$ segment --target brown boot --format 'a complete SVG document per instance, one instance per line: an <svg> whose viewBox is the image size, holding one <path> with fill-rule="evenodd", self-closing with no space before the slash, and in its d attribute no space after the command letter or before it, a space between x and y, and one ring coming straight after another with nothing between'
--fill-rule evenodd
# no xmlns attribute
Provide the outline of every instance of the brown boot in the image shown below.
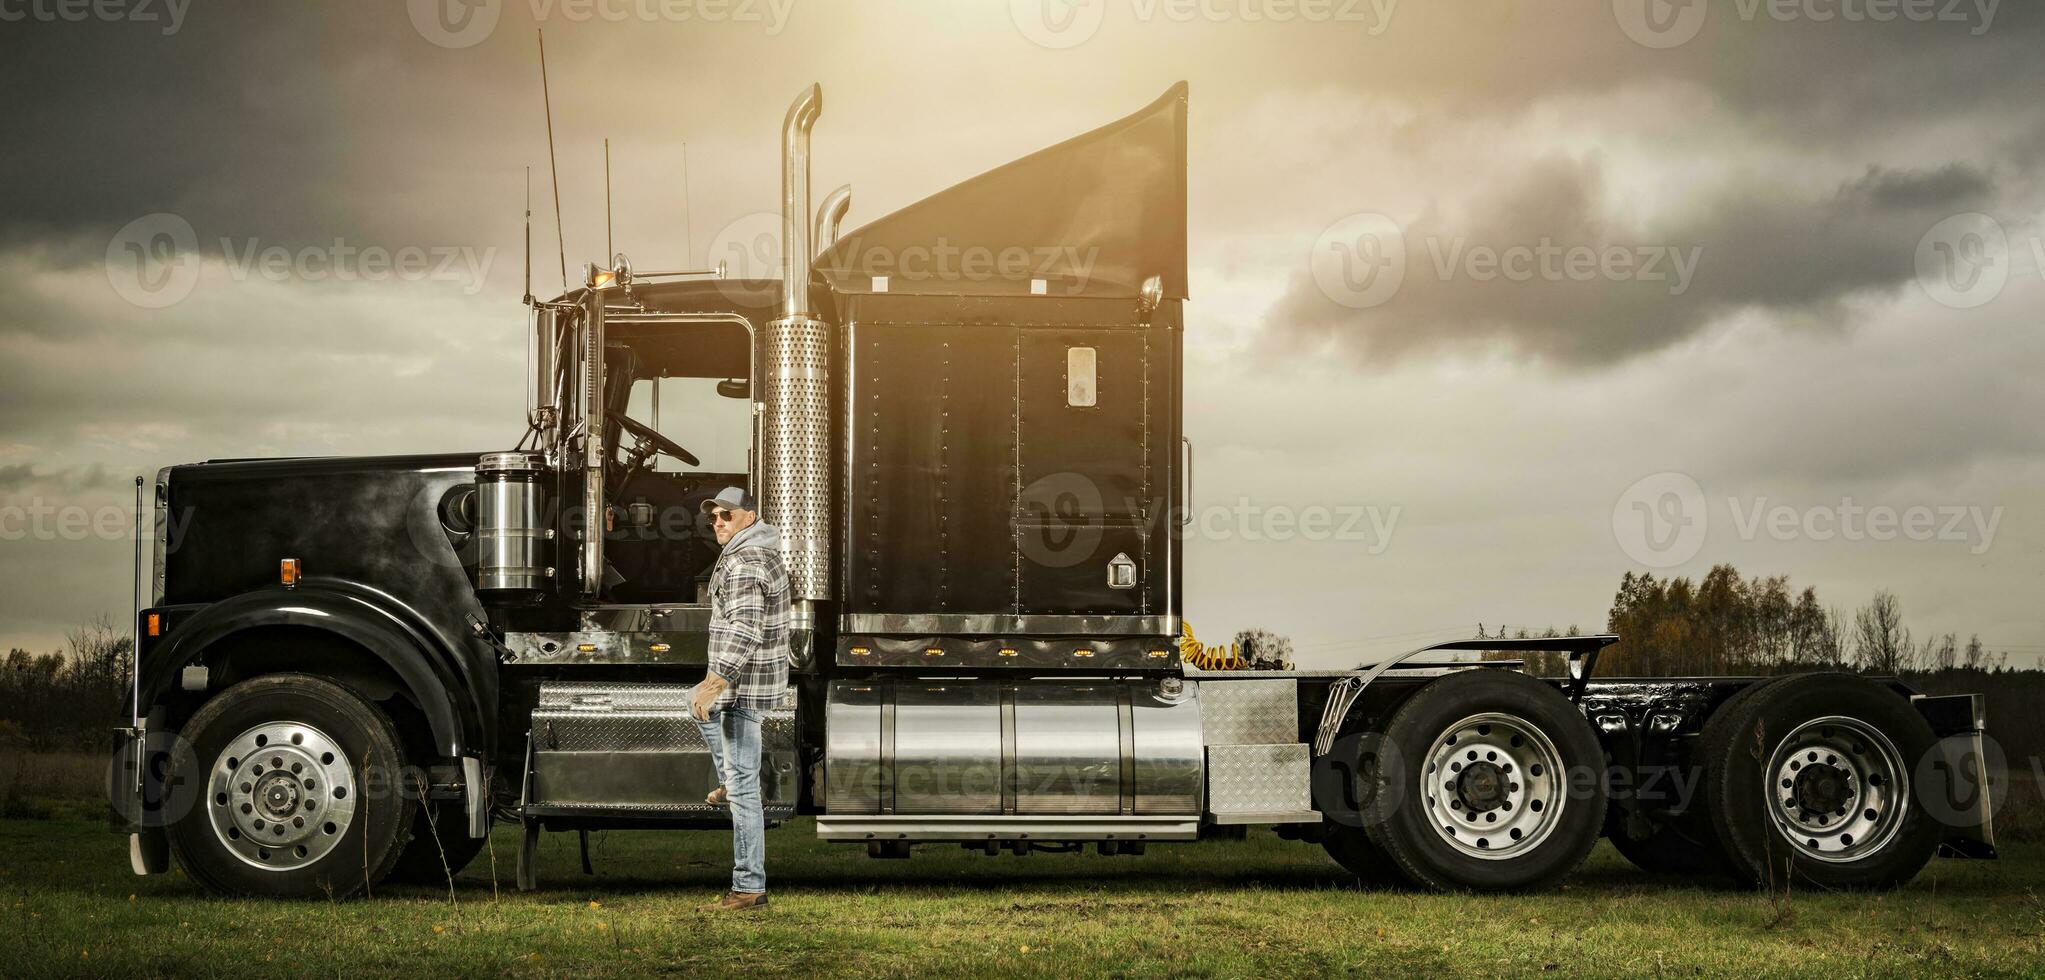
<svg viewBox="0 0 2045 980"><path fill-rule="evenodd" d="M761 907L769 903L767 893L742 893L728 890L720 901L699 906L698 911L710 912L739 911Z"/></svg>
<svg viewBox="0 0 2045 980"><path fill-rule="evenodd" d="M715 807L727 806L729 801L727 789L721 784L706 796L706 804Z"/></svg>

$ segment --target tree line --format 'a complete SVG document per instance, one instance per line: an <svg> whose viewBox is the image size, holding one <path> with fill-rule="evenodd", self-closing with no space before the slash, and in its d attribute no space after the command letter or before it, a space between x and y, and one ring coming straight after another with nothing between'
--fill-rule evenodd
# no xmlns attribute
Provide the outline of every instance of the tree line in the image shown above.
<svg viewBox="0 0 2045 980"><path fill-rule="evenodd" d="M0 664L0 747L15 746L37 751L77 750L98 751L110 744L110 729L127 719L131 700L131 638L119 632L104 618L68 633L65 651L40 654L12 648Z"/></svg>
<svg viewBox="0 0 2045 980"><path fill-rule="evenodd" d="M1731 564L1719 564L1699 580L1628 572L1623 576L1607 617L1606 629L1622 638L1599 655L1598 673L1608 676L1698 676L1775 673L1811 669L1850 669L1879 674L1927 673L1955 669L1987 671L2007 669L2008 652L1990 652L1976 634L1963 643L1954 632L1917 637L1903 621L1900 599L1891 591L1882 590L1851 613L1821 602L1814 586L1794 592L1787 575L1745 578ZM1566 655L1491 650L1484 659L1525 659L1530 670L1545 674L1562 673ZM1580 628L1488 632L1479 624L1478 639L1580 635Z"/></svg>

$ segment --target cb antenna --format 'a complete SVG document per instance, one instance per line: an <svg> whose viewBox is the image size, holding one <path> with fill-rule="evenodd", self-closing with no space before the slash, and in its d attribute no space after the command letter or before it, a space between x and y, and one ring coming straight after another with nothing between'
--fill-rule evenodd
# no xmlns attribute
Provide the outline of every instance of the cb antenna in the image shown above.
<svg viewBox="0 0 2045 980"><path fill-rule="evenodd" d="M530 194L530 165L526 169L525 205L524 214L524 304L530 307L534 305L535 299L531 290L531 217Z"/></svg>
<svg viewBox="0 0 2045 980"><path fill-rule="evenodd" d="M538 30L538 38L543 87L543 102L545 111L557 228L557 244L559 248L560 272L563 292L567 292L565 266L565 238L562 228L558 174L558 166L555 155L554 138L551 117L551 103L544 51L544 31Z"/></svg>
<svg viewBox="0 0 2045 980"><path fill-rule="evenodd" d="M609 141L607 137L603 140L604 148L605 180L606 214L606 245L605 260L607 264L615 254L612 236L612 212L610 150Z"/></svg>
<svg viewBox="0 0 2045 980"><path fill-rule="evenodd" d="M685 140L681 143L681 158L684 189L683 196L684 221L685 227L685 242L684 265L693 260L692 207L689 186L689 176L687 158L687 144Z"/></svg>

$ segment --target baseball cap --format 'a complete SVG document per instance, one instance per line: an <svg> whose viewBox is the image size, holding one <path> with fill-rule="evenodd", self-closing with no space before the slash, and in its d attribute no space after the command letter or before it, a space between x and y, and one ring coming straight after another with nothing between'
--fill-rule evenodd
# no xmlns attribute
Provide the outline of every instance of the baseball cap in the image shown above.
<svg viewBox="0 0 2045 980"><path fill-rule="evenodd" d="M718 508L737 510L756 511L757 507L753 497L741 487L731 486L722 490L714 497L703 501L699 506L701 513L708 514Z"/></svg>

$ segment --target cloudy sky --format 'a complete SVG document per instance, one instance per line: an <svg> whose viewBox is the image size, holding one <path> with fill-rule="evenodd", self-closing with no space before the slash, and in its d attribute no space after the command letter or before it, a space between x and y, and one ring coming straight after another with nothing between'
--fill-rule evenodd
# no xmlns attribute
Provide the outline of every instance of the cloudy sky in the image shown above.
<svg viewBox="0 0 2045 980"><path fill-rule="evenodd" d="M1891 588L1915 633L1970 632L2027 664L2045 653L2045 424L2045 244L2044 11L1990 0L1595 0L1566 4L1465 0L985 0L892 4L786 0L426 0L381 4L0 0L0 67L12 120L0 170L0 645L53 649L70 626L127 607L131 475L202 457L486 450L517 439L522 399L520 213L532 169L538 283L558 281L534 27L546 29L569 266L604 254L602 140L611 139L617 246L644 268L701 265L775 207L777 132L787 102L812 80L826 91L813 168L820 189L851 183L855 226L976 173L1139 108L1181 78L1191 83L1187 427L1198 449L1198 532L1188 557L1187 613L1208 639L1253 625L1290 633L1316 667L1487 625L1599 627L1623 571L1699 575L1717 561L1809 585L1846 611Z"/></svg>

